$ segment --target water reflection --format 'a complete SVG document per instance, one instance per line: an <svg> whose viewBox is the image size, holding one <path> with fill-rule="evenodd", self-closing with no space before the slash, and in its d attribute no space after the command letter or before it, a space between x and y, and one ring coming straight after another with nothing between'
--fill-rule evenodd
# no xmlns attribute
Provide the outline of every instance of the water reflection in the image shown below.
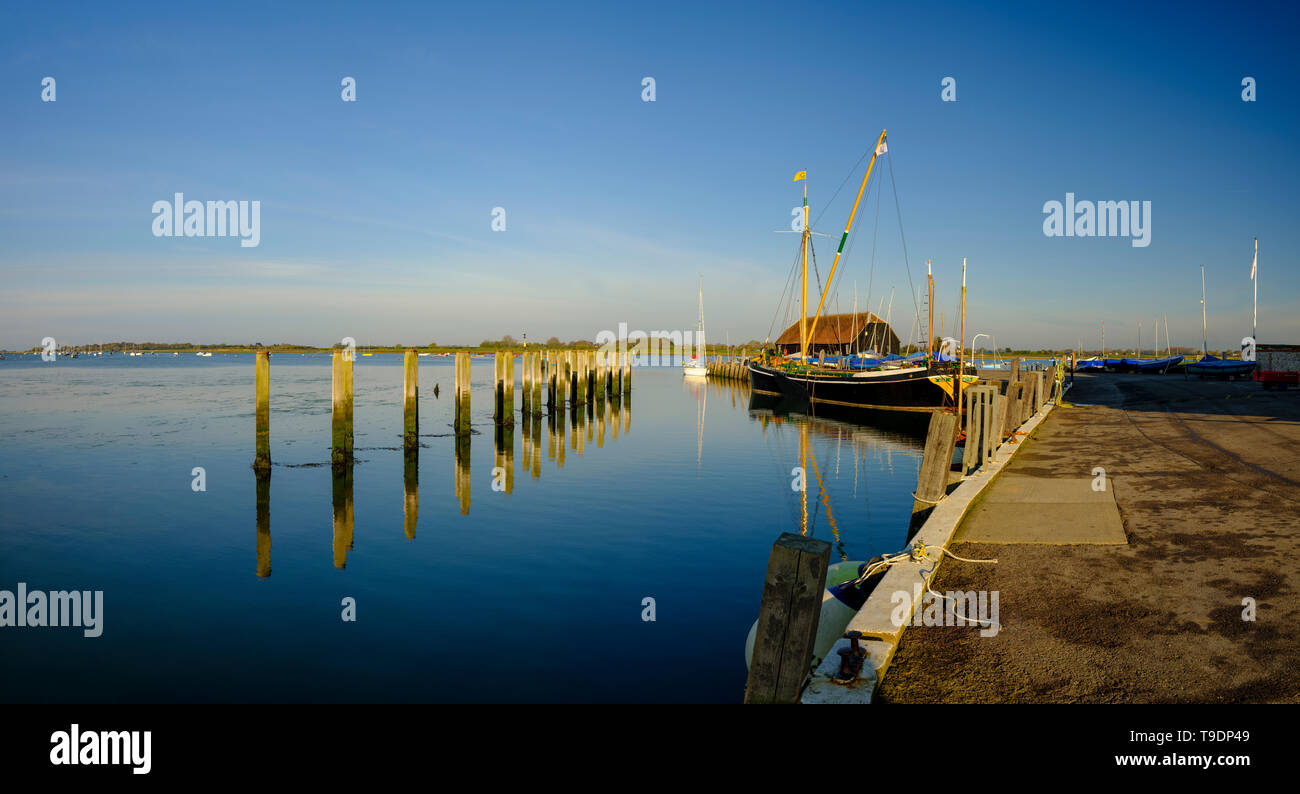
<svg viewBox="0 0 1300 794"><path fill-rule="evenodd" d="M406 539L415 539L419 508L418 485L418 448L409 448L404 451L403 482L404 488L403 521L405 535Z"/></svg>
<svg viewBox="0 0 1300 794"><path fill-rule="evenodd" d="M270 471L266 470L255 473L256 487L256 517L257 536L256 541L257 575L260 579L271 576L271 563L270 559L271 541L269 525Z"/></svg>
<svg viewBox="0 0 1300 794"><path fill-rule="evenodd" d="M353 492L353 464L332 467L333 547L333 558L334 566L339 569L345 569L347 554L353 547L354 517Z"/></svg>

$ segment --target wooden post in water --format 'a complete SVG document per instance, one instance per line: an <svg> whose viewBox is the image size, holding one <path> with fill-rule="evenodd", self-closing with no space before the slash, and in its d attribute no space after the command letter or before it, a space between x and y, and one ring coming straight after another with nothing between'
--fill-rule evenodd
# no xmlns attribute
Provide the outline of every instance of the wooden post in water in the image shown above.
<svg viewBox="0 0 1300 794"><path fill-rule="evenodd" d="M417 352L413 349L406 349L404 357L404 377L403 388L404 400L403 423L403 440L404 450L408 453L415 451L419 446L418 415L418 363Z"/></svg>
<svg viewBox="0 0 1300 794"><path fill-rule="evenodd" d="M521 413L526 416L531 414L531 408L530 401L532 392L530 380L531 374L530 357L531 353L524 351L521 355Z"/></svg>
<svg viewBox="0 0 1300 794"><path fill-rule="evenodd" d="M350 352L342 350L334 350L332 362L332 443L331 462L335 467L353 463L353 363Z"/></svg>
<svg viewBox="0 0 1300 794"><path fill-rule="evenodd" d="M819 623L831 547L829 542L792 533L783 533L773 545L765 578L752 658L747 681L744 702L748 704L771 703L796 703L809 672Z"/></svg>
<svg viewBox="0 0 1300 794"><path fill-rule="evenodd" d="M917 529L929 512L946 494L955 445L957 416L947 411L936 411L931 413L927 437L915 492L910 535Z"/></svg>
<svg viewBox="0 0 1300 794"><path fill-rule="evenodd" d="M606 373L606 355L605 351L601 349L597 349L593 354L594 360L595 381L594 396L594 404L597 406L598 412L603 410L607 394Z"/></svg>
<svg viewBox="0 0 1300 794"><path fill-rule="evenodd" d="M470 435L470 360L468 352L461 351L455 354L455 386L454 391L455 403L454 432L457 437Z"/></svg>
<svg viewBox="0 0 1300 794"><path fill-rule="evenodd" d="M540 352L531 353L529 382L531 389L530 403L532 416L537 417L541 416L543 412L541 401L542 397L542 360Z"/></svg>
<svg viewBox="0 0 1300 794"><path fill-rule="evenodd" d="M514 403L515 367L515 356L512 351L506 353L505 366L505 399L506 417L505 424L511 428L514 424Z"/></svg>
<svg viewBox="0 0 1300 794"><path fill-rule="evenodd" d="M632 353L626 350L623 355L623 370L622 387L624 395L630 395L632 388Z"/></svg>
<svg viewBox="0 0 1300 794"><path fill-rule="evenodd" d="M557 370L557 355L555 351L547 351L546 358L546 367L547 409L548 413L553 413L556 402L558 382L556 368Z"/></svg>
<svg viewBox="0 0 1300 794"><path fill-rule="evenodd" d="M573 351L572 355L575 357L575 367L574 374L575 388L574 399L576 400L575 404L582 404L587 402L587 390L586 351Z"/></svg>
<svg viewBox="0 0 1300 794"><path fill-rule="evenodd" d="M255 366L256 396L255 419L256 428L255 435L255 458L252 468L260 474L270 474L271 462L269 447L269 352L263 350L256 353Z"/></svg>

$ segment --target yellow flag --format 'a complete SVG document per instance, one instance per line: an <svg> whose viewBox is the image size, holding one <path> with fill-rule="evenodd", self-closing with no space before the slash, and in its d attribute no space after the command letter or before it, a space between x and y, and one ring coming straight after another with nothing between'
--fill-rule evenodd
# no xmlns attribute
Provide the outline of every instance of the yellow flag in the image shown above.
<svg viewBox="0 0 1300 794"><path fill-rule="evenodd" d="M798 181L806 179L806 170L795 173L797 174L794 177L793 181Z"/></svg>

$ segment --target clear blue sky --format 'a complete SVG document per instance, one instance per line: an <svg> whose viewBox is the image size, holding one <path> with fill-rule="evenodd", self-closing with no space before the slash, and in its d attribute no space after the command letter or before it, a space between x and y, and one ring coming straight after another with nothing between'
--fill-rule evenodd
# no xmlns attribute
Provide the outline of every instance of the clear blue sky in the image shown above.
<svg viewBox="0 0 1300 794"><path fill-rule="evenodd" d="M806 168L815 216L885 126L914 279L933 258L948 330L958 305L961 256L969 259L968 334L993 333L1002 347L1094 345L1103 319L1109 347L1135 344L1139 316L1149 345L1152 317L1166 313L1174 344L1200 345L1200 264L1207 265L1211 348L1234 347L1250 329L1252 236L1261 238L1260 341L1300 342L1300 274L1297 270L1297 12L1265 3L1193 9L1127 3L1051 4L900 3L556 4L200 4L10 6L0 32L0 347L27 348L49 335L73 344L110 339L329 343L350 335L363 344L473 343L503 334L590 339L603 328L694 328L696 279L702 273L710 339L766 336L797 246L797 235L780 235L801 195L793 172ZM887 169L880 172L886 198L874 236L874 203L864 210L838 293L840 310L850 309L854 280L865 306L873 237L877 241L872 303L896 286L893 320L906 337L911 303ZM192 199L261 200L261 246L246 249L230 238L155 238L151 205L179 191ZM1136 249L1124 238L1045 238L1042 205L1069 192L1081 199L1152 201L1151 245ZM816 227L838 238L860 171ZM818 264L824 277L835 241L819 240ZM358 102L340 101L344 76L356 78ZM957 80L957 102L940 102L940 81ZM57 79L57 102L39 99L45 76ZM1245 75L1257 79L1257 102L1240 99ZM640 100L645 75L657 80L656 102ZM496 205L507 210L507 232L490 230Z"/></svg>

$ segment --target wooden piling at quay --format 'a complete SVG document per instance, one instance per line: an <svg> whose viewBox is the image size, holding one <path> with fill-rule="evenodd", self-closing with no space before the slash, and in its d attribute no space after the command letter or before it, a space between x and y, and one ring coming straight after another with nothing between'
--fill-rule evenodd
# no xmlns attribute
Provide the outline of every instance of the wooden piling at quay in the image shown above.
<svg viewBox="0 0 1300 794"><path fill-rule="evenodd" d="M603 408L608 394L608 385L606 381L607 371L607 363L606 365L607 354L605 350L598 350L594 351L595 389L595 403L598 408Z"/></svg>
<svg viewBox="0 0 1300 794"><path fill-rule="evenodd" d="M752 658L744 698L744 703L796 703L808 674L818 627L831 547L830 542L785 532L773 545L765 578Z"/></svg>
<svg viewBox="0 0 1300 794"><path fill-rule="evenodd" d="M1002 428L1002 433L1004 438L1013 434L1016 427L1023 423L1022 414L1022 397L1024 389L1023 382L1016 380L1008 383L1006 395L1007 407Z"/></svg>
<svg viewBox="0 0 1300 794"><path fill-rule="evenodd" d="M469 353L464 351L455 353L455 386L454 390L455 404L454 432L457 437L470 435L470 360Z"/></svg>
<svg viewBox="0 0 1300 794"><path fill-rule="evenodd" d="M334 350L332 362L332 441L331 462L335 467L353 463L353 362L349 353L342 350Z"/></svg>
<svg viewBox="0 0 1300 794"><path fill-rule="evenodd" d="M403 442L405 451L409 453L417 449L419 444L418 417L418 363L417 352L412 349L406 349L404 357L404 382L403 389L404 399L403 422Z"/></svg>
<svg viewBox="0 0 1300 794"><path fill-rule="evenodd" d="M957 416L947 411L936 411L930 414L929 426L916 488L912 513L914 531L918 521L936 504L943 498L946 493L955 445Z"/></svg>
<svg viewBox="0 0 1300 794"><path fill-rule="evenodd" d="M996 392L996 388L991 386L973 386L967 388L963 395L967 404L966 419L966 437L963 455L963 476L968 474L988 459L985 453L992 424L991 419L993 396Z"/></svg>
<svg viewBox="0 0 1300 794"><path fill-rule="evenodd" d="M632 353L629 351L624 351L623 356L623 364L622 391L624 395L630 395L632 388Z"/></svg>
<svg viewBox="0 0 1300 794"><path fill-rule="evenodd" d="M981 463L990 462L1002 439L1000 433L1005 407L1005 398L1001 394L999 385L987 385L989 403L984 418L984 426L982 431L981 456Z"/></svg>
<svg viewBox="0 0 1300 794"><path fill-rule="evenodd" d="M586 367L586 353L583 351L574 351L574 360L575 404L585 404L588 400L588 381Z"/></svg>
<svg viewBox="0 0 1300 794"><path fill-rule="evenodd" d="M269 351L257 351L255 362L256 399L255 420L255 459L252 468L260 474L270 474L271 460L269 448Z"/></svg>

